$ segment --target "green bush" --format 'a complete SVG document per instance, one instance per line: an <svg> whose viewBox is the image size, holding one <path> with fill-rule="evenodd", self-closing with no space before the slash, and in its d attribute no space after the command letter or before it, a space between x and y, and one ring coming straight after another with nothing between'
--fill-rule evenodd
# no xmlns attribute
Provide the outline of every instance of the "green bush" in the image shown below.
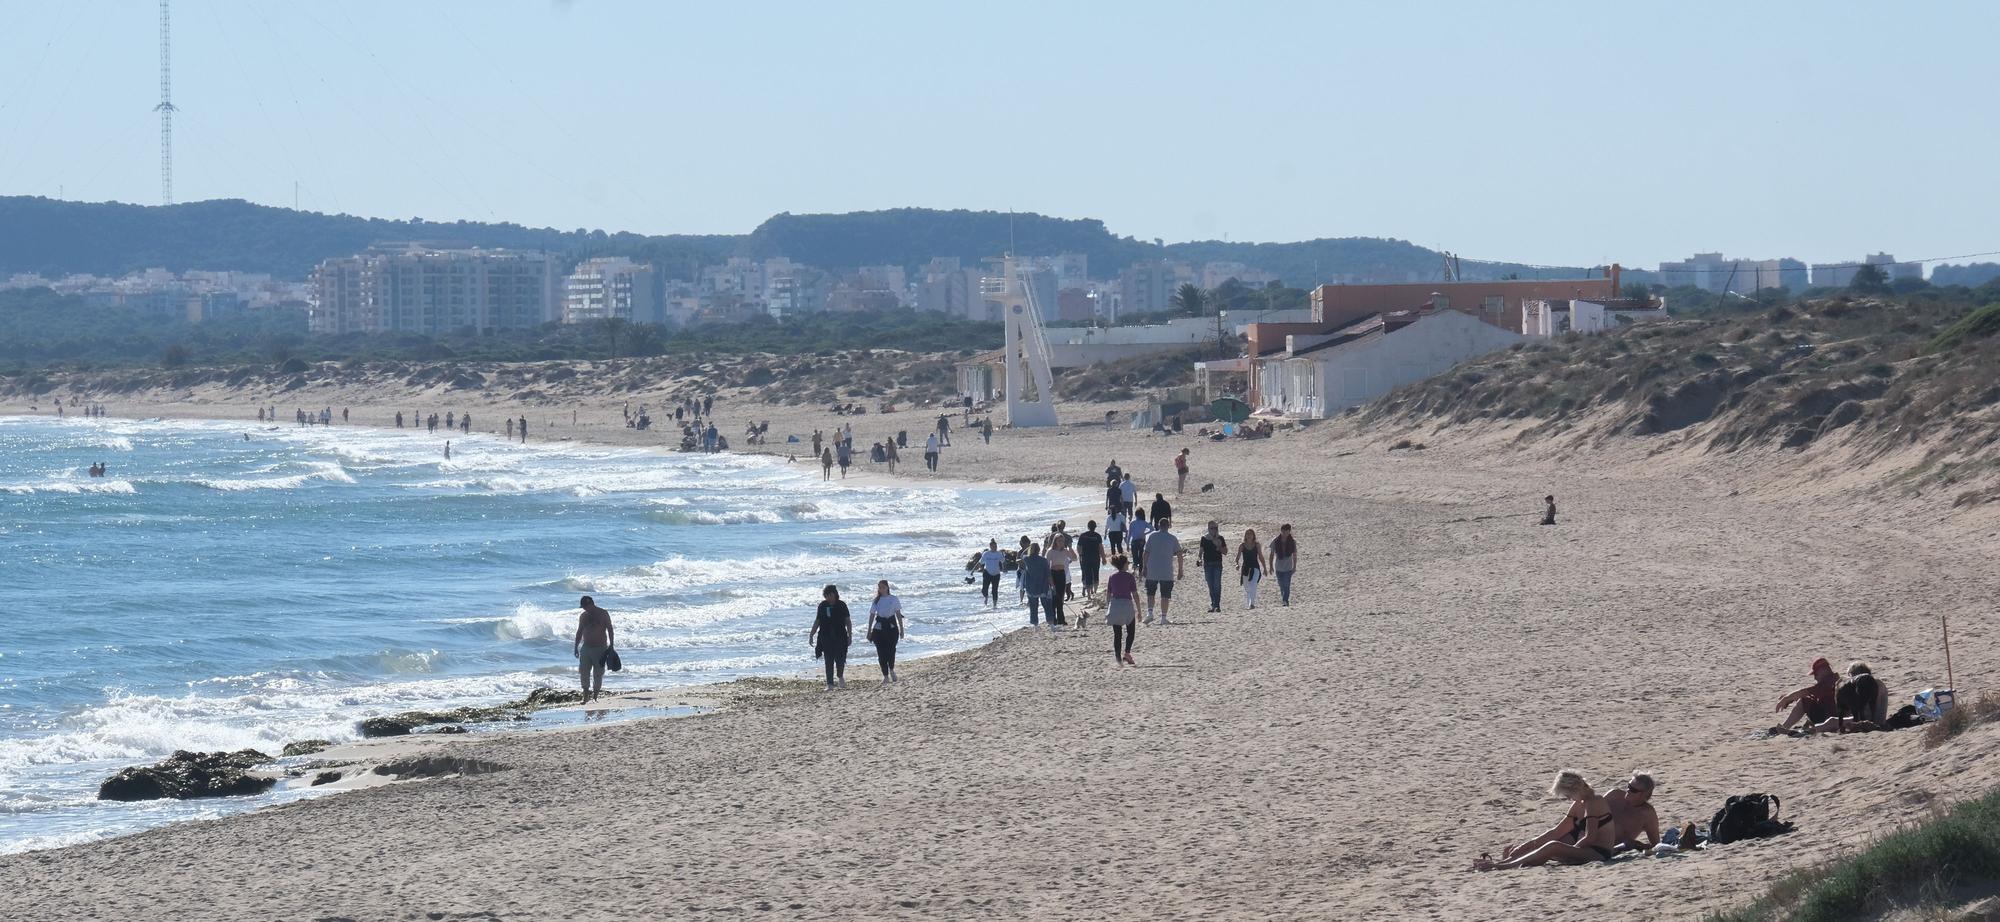
<svg viewBox="0 0 2000 922"><path fill-rule="evenodd" d="M1711 916L1712 922L1830 922L1859 918L1898 905L1913 903L1963 887L1990 886L2000 881L2000 790L1960 805L1928 821L1887 836L1860 853L1792 876L1774 886L1772 892L1746 908Z"/></svg>

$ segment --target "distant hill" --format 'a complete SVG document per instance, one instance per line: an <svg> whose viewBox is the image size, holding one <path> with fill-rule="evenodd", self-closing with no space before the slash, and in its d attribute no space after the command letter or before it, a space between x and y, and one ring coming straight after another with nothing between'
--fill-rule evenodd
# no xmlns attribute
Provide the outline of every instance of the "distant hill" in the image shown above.
<svg viewBox="0 0 2000 922"><path fill-rule="evenodd" d="M654 236L530 228L508 223L403 221L295 211L236 200L216 200L165 206L69 202L37 197L0 197L0 271L118 275L143 268L238 270L269 273L284 278L302 278L323 258L352 254L377 241L443 240L477 246L545 249L572 258L611 254L644 257L676 267L719 260L734 252L741 239L734 236Z"/></svg>
<svg viewBox="0 0 2000 922"><path fill-rule="evenodd" d="M1052 218L1040 214L910 208L841 214L776 215L750 233L745 252L759 258L783 256L805 264L828 268L847 268L865 265L898 265L913 269L938 256L954 256L970 266L1010 250L1025 255L1081 253L1087 256L1093 276L1105 276L1138 260L1159 255L1159 248L1130 237L1115 237L1100 220Z"/></svg>
<svg viewBox="0 0 2000 922"><path fill-rule="evenodd" d="M546 250L568 262L599 255L621 255L662 264L673 277L692 278L700 266L738 255L762 258L781 256L829 271L884 264L916 269L935 256L955 256L969 265L1009 250L1026 255L1085 254L1093 277L1108 278L1137 261L1162 257L1193 262L1232 261L1269 272L1300 288L1320 279L1391 281L1438 278L1440 253L1405 241L1374 238L1330 238L1294 243L1188 242L1161 246L1113 233L1097 219L1064 219L1035 214L911 208L841 214L773 216L747 235L646 235L463 221L390 220L297 211L230 199L165 206L69 202L37 197L0 197L0 272L118 275L145 268L245 270L301 279L322 259L352 254L375 242L409 240ZM1549 273L1506 264L1466 263L1467 277L1498 277L1511 271L1533 278Z"/></svg>

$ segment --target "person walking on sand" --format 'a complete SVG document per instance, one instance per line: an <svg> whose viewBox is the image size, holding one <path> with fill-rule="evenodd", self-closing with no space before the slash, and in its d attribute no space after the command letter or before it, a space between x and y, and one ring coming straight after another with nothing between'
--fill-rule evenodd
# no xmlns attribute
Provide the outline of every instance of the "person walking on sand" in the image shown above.
<svg viewBox="0 0 2000 922"><path fill-rule="evenodd" d="M1219 524L1213 520L1209 520L1206 532L1199 541L1199 555L1210 603L1208 612L1213 613L1219 612L1222 587L1222 574L1228 555L1226 540L1219 532Z"/></svg>
<svg viewBox="0 0 2000 922"><path fill-rule="evenodd" d="M519 417L518 424L518 430L521 443L525 444L528 433L528 422L524 414Z"/></svg>
<svg viewBox="0 0 2000 922"><path fill-rule="evenodd" d="M1243 589L1246 607L1253 610L1256 608L1257 592L1263 574L1268 567L1263 546L1258 540L1254 529L1247 529L1238 548L1239 572L1239 579Z"/></svg>
<svg viewBox="0 0 2000 922"><path fill-rule="evenodd" d="M1552 526L1556 524L1556 505L1552 495L1547 495L1545 498L1545 508L1543 517L1539 524L1545 526Z"/></svg>
<svg viewBox="0 0 2000 922"><path fill-rule="evenodd" d="M1151 529L1143 511L1141 510L1129 517L1127 528L1127 542L1130 555L1136 559L1135 568L1143 572L1145 562L1143 556L1145 538Z"/></svg>
<svg viewBox="0 0 2000 922"><path fill-rule="evenodd" d="M1004 552L999 550L996 539L990 539L988 548L979 554L982 584L981 586L982 600L988 602L991 608L997 609L1000 579L1003 571L1006 558Z"/></svg>
<svg viewBox="0 0 2000 922"><path fill-rule="evenodd" d="M506 438L511 441L514 434L514 422L512 418L507 418L505 421Z"/></svg>
<svg viewBox="0 0 2000 922"><path fill-rule="evenodd" d="M1050 570L1050 591L1047 608L1051 625L1068 625L1065 606L1070 591L1069 568L1076 556L1069 548L1069 536L1057 534L1046 554Z"/></svg>
<svg viewBox="0 0 2000 922"><path fill-rule="evenodd" d="M451 444L449 440L447 440L444 445L444 456L445 460L449 461L452 455L451 448Z"/></svg>
<svg viewBox="0 0 2000 922"><path fill-rule="evenodd" d="M823 590L823 599L818 606L813 627L809 630L808 643L813 647L815 657L824 660L826 689L844 688L844 670L853 632L853 623L848 607L841 599L836 584L827 584Z"/></svg>
<svg viewBox="0 0 2000 922"><path fill-rule="evenodd" d="M581 610L577 629L573 638L573 655L577 657L585 703L601 697L606 655L615 645L615 632L609 612L597 606L591 596L582 596L579 603Z"/></svg>
<svg viewBox="0 0 2000 922"><path fill-rule="evenodd" d="M1017 601L1025 601L1026 595L1026 590L1023 572L1020 565L1029 555L1032 543L1030 536L1024 535L1020 539L1016 556L1015 585L1017 592Z"/></svg>
<svg viewBox="0 0 2000 922"><path fill-rule="evenodd" d="M1298 554L1298 548L1290 523L1281 525L1279 536L1271 543L1271 557L1272 571L1276 576L1281 594L1281 607L1288 607L1293 577L1296 570Z"/></svg>
<svg viewBox="0 0 2000 922"><path fill-rule="evenodd" d="M1158 614L1161 625L1170 624L1169 609L1175 583L1184 575L1184 552L1178 539L1170 532L1170 520L1156 523L1157 527L1147 535L1143 549L1148 613L1146 621L1152 623L1155 595L1159 596Z"/></svg>
<svg viewBox="0 0 2000 922"><path fill-rule="evenodd" d="M1177 478L1177 495L1184 493L1189 473L1189 460L1190 450L1184 446L1174 460Z"/></svg>
<svg viewBox="0 0 2000 922"><path fill-rule="evenodd" d="M1172 510L1171 503L1165 499L1163 494L1157 492L1154 499L1150 504L1149 511L1151 520L1156 521L1172 518Z"/></svg>
<svg viewBox="0 0 2000 922"><path fill-rule="evenodd" d="M1108 600L1105 621L1112 628L1114 661L1122 666L1135 665L1131 651L1136 631L1136 607L1137 579L1129 570L1129 561L1123 554L1117 554L1110 559L1115 572L1107 579L1106 588Z"/></svg>
<svg viewBox="0 0 2000 922"><path fill-rule="evenodd" d="M1121 484L1116 481L1112 481L1106 486L1105 505L1107 517L1123 511L1122 493Z"/></svg>
<svg viewBox="0 0 2000 922"><path fill-rule="evenodd" d="M927 468L934 472L938 469L940 442L937 434L933 433L927 437L924 453L924 458Z"/></svg>
<svg viewBox="0 0 2000 922"><path fill-rule="evenodd" d="M1075 544L1082 587L1087 598L1094 596L1099 583L1100 566L1103 559L1104 538L1097 530L1097 522L1092 520L1087 523L1085 532L1075 538Z"/></svg>
<svg viewBox="0 0 2000 922"><path fill-rule="evenodd" d="M897 644L903 638L905 627L905 617L899 599L891 593L890 583L886 580L880 580L870 610L870 638L876 646L879 664L885 684L898 681L895 668Z"/></svg>
<svg viewBox="0 0 2000 922"><path fill-rule="evenodd" d="M822 432L816 428L812 435L811 443L813 454L817 457L821 452L823 439Z"/></svg>
<svg viewBox="0 0 2000 922"><path fill-rule="evenodd" d="M823 471L823 482L832 480L831 472L835 462L834 463L833 449L830 447L820 449L819 454L820 461Z"/></svg>
<svg viewBox="0 0 2000 922"><path fill-rule="evenodd" d="M899 453L896 445L893 439L888 439L885 444L884 449L888 470L891 474L895 473L899 460Z"/></svg>
<svg viewBox="0 0 2000 922"><path fill-rule="evenodd" d="M1107 485L1114 487L1118 486L1123 476L1123 470L1118 464L1115 459L1111 459L1105 471Z"/></svg>
<svg viewBox="0 0 2000 922"><path fill-rule="evenodd" d="M1106 533L1109 543L1110 553L1115 554L1125 553L1124 540L1126 533L1126 519L1122 511L1114 510L1108 515L1106 525Z"/></svg>
<svg viewBox="0 0 2000 922"><path fill-rule="evenodd" d="M1121 509L1129 515L1134 514L1137 495L1137 485L1131 481L1130 473L1124 473L1119 485Z"/></svg>
<svg viewBox="0 0 2000 922"><path fill-rule="evenodd" d="M993 429L992 419L989 416L982 421L981 426L983 442L990 445Z"/></svg>
<svg viewBox="0 0 2000 922"><path fill-rule="evenodd" d="M1041 628L1042 614L1048 614L1049 628L1054 629L1053 611L1043 611L1050 606L1049 597L1051 579L1049 561L1042 553L1043 549L1039 543L1032 543L1017 564L1017 572L1020 577L1030 616L1031 627Z"/></svg>
<svg viewBox="0 0 2000 922"><path fill-rule="evenodd" d="M841 479L845 479L848 469L852 463L852 451L850 442L844 440L836 444L835 449L836 461L841 473Z"/></svg>

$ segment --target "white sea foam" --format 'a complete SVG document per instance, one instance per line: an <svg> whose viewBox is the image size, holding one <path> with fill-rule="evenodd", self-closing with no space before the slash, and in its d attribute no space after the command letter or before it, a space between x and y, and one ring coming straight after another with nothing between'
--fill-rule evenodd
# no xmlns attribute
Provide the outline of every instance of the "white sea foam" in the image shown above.
<svg viewBox="0 0 2000 922"><path fill-rule="evenodd" d="M636 596L685 591L696 588L818 576L841 564L816 555L796 554L782 557L772 556L716 560L691 559L680 555L649 565L633 567L619 573L593 576L573 574L559 583L570 591Z"/></svg>
<svg viewBox="0 0 2000 922"><path fill-rule="evenodd" d="M310 468L305 472L281 477L195 479L190 482L211 489L229 492L270 489L297 489L315 481L355 485L356 481L338 462L307 461L298 463Z"/></svg>
<svg viewBox="0 0 2000 922"><path fill-rule="evenodd" d="M0 484L0 492L18 495L28 495L38 493L80 494L89 493L116 494L134 494L138 491L132 482L124 480L71 481L64 480L56 480L35 484Z"/></svg>

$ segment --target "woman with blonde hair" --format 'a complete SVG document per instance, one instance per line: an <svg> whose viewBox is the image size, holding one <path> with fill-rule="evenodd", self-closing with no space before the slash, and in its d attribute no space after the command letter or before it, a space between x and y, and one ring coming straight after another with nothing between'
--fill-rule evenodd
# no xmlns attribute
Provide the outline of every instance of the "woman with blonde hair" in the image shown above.
<svg viewBox="0 0 2000 922"><path fill-rule="evenodd" d="M1556 775L1550 792L1571 802L1563 820L1545 834L1503 851L1502 860L1496 863L1486 854L1474 863L1474 868L1481 871L1506 870L1554 863L1573 865L1610 860L1614 852L1616 833L1609 802L1591 788L1580 771L1565 768Z"/></svg>

